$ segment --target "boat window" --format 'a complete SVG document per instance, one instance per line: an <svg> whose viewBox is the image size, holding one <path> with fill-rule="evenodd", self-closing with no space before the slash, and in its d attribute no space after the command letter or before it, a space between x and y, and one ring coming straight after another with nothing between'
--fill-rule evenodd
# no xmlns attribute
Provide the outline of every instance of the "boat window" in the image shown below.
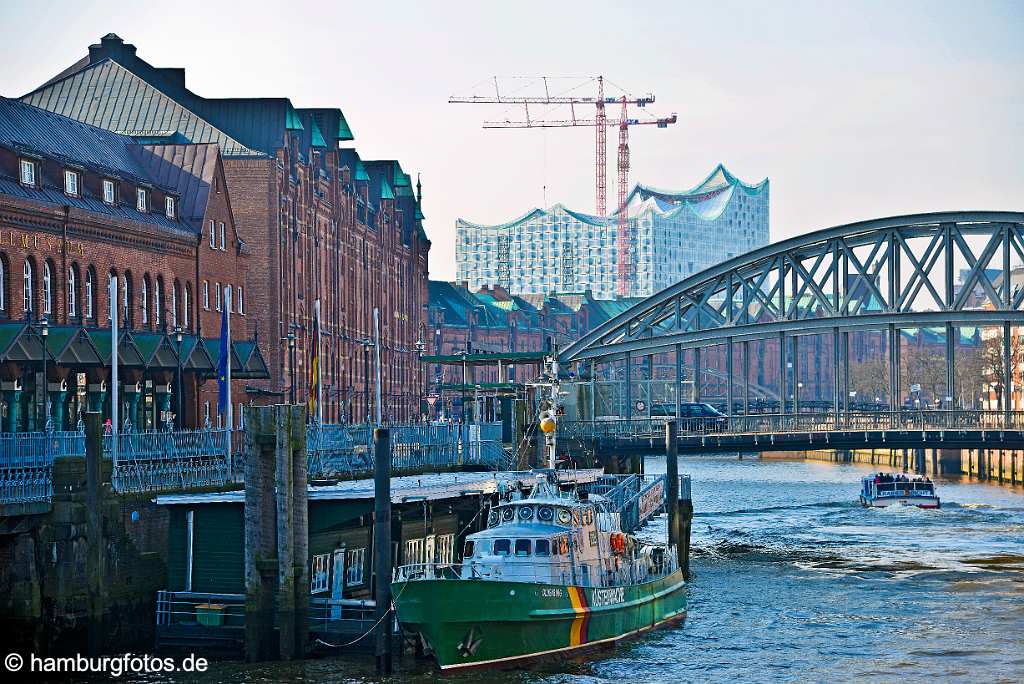
<svg viewBox="0 0 1024 684"><path fill-rule="evenodd" d="M491 553L491 544L490 540L486 539L482 539L475 542L475 551L478 557L482 557Z"/></svg>
<svg viewBox="0 0 1024 684"><path fill-rule="evenodd" d="M531 549L531 540L527 539L517 539L515 543L515 556L529 556Z"/></svg>
<svg viewBox="0 0 1024 684"><path fill-rule="evenodd" d="M494 555L505 556L509 555L511 544L509 539L496 539L494 542Z"/></svg>
<svg viewBox="0 0 1024 684"><path fill-rule="evenodd" d="M550 555L550 544L549 540L545 539L540 539L535 541L535 556L542 556L546 557Z"/></svg>
<svg viewBox="0 0 1024 684"><path fill-rule="evenodd" d="M474 541L470 540L466 540L465 546L464 557L466 558L471 558L474 553Z"/></svg>

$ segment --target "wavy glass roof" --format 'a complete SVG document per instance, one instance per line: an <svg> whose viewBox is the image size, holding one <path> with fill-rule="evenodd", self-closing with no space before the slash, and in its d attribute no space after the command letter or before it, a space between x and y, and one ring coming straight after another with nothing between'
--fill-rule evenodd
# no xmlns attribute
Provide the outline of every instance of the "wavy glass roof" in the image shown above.
<svg viewBox="0 0 1024 684"><path fill-rule="evenodd" d="M682 212L689 212L699 219L707 221L714 221L725 211L738 188L748 195L756 195L768 190L769 182L767 178L756 184L745 183L729 172L722 164L718 164L712 172L700 183L688 190L674 191L641 184L636 184L627 197L628 214L632 219L652 212L668 218L676 217ZM615 225L618 220L618 211L607 217L572 210L559 203L547 209L534 208L517 218L501 224L481 224L462 219L457 220L458 226L492 229L508 229L527 222L539 216L549 216L562 212L581 222L597 226Z"/></svg>

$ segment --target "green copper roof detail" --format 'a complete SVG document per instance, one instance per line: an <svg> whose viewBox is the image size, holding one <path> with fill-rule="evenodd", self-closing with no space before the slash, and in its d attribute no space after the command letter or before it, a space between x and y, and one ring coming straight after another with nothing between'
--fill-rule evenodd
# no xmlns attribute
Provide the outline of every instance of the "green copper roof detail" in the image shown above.
<svg viewBox="0 0 1024 684"><path fill-rule="evenodd" d="M327 148L326 142L316 122L315 117L310 119L312 125L311 138L311 147Z"/></svg>
<svg viewBox="0 0 1024 684"><path fill-rule="evenodd" d="M304 127L297 112L289 101L287 106L286 119L286 130L304 130Z"/></svg>
<svg viewBox="0 0 1024 684"><path fill-rule="evenodd" d="M417 199L415 207L415 219L420 220L424 220L425 217L422 212L421 205L420 201Z"/></svg>
<svg viewBox="0 0 1024 684"><path fill-rule="evenodd" d="M381 188L380 199L385 200L394 200L395 196L390 185L389 185L387 181L382 179Z"/></svg>
<svg viewBox="0 0 1024 684"><path fill-rule="evenodd" d="M350 141L354 140L354 136L346 120L343 112L340 112L339 125L337 136L339 141Z"/></svg>
<svg viewBox="0 0 1024 684"><path fill-rule="evenodd" d="M359 160L356 161L355 178L356 181L369 181L369 177L365 167L363 163Z"/></svg>
<svg viewBox="0 0 1024 684"><path fill-rule="evenodd" d="M409 175L404 172L399 162L395 160L394 164L395 168L394 182L396 187L411 187L411 179Z"/></svg>

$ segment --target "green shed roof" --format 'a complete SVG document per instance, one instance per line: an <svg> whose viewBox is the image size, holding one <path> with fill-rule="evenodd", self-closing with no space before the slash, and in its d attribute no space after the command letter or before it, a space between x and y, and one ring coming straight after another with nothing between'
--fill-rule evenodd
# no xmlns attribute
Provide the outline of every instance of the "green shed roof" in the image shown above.
<svg viewBox="0 0 1024 684"><path fill-rule="evenodd" d="M327 148L327 144L316 122L315 118L311 118L310 120L312 124L311 139L311 147Z"/></svg>
<svg viewBox="0 0 1024 684"><path fill-rule="evenodd" d="M343 112L341 112L339 120L338 137L338 141L349 141L354 140L354 136L346 120Z"/></svg>
<svg viewBox="0 0 1024 684"><path fill-rule="evenodd" d="M394 200L395 198L394 192L393 192L391 187L386 180L382 179L381 184L381 188L380 199L385 200Z"/></svg>
<svg viewBox="0 0 1024 684"><path fill-rule="evenodd" d="M291 130L305 130L298 113L289 101L287 106L286 119L286 129Z"/></svg>

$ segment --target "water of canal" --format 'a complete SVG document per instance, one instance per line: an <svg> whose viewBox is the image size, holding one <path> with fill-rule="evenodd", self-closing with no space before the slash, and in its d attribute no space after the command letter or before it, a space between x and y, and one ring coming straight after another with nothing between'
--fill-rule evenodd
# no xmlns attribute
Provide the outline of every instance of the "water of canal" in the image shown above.
<svg viewBox="0 0 1024 684"><path fill-rule="evenodd" d="M679 468L693 476L695 554L687 620L681 626L657 631L612 651L582 660L519 672L467 674L448 678L460 682L748 682L917 681L1024 682L1024 490L954 481L940 483L941 511L864 509L856 502L860 477L870 471L867 466L733 458L686 459ZM331 659L265 666L215 665L205 682L315 681L324 683L373 680L371 665ZM433 672L405 670L402 680L432 682ZM664 535L664 517L652 522L646 533ZM648 472L664 472L664 458L648 460Z"/></svg>

